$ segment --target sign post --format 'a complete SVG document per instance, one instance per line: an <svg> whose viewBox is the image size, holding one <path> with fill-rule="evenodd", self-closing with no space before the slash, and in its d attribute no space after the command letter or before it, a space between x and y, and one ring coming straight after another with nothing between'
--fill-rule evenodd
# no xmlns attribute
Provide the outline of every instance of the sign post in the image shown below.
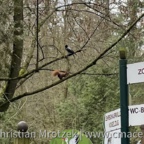
<svg viewBox="0 0 144 144"><path fill-rule="evenodd" d="M121 137L121 144L129 144L129 138L127 137L129 132L129 120L128 105L128 92L127 77L127 66L126 51L123 50L121 51L120 52L119 68L120 72L120 101L121 117L121 132L126 134L126 137Z"/></svg>
<svg viewBox="0 0 144 144"><path fill-rule="evenodd" d="M120 109L110 112L106 114L105 115L105 132L110 133L110 137L106 137L105 140L105 144L108 144L110 140L112 144L113 143L124 144L128 144L130 143L129 136L129 126L134 126L143 125L144 123L143 121L144 117L144 104L128 106L128 84L139 83L144 82L144 62L140 62L132 64L127 64L126 54L126 50L122 48L119 52L120 52L119 68L120 78ZM117 137L113 137L113 141L111 135L115 135L113 134L118 133L121 132L122 135L123 133L125 137L122 136L121 139ZM141 140L143 140L142 143L144 143L144 139Z"/></svg>

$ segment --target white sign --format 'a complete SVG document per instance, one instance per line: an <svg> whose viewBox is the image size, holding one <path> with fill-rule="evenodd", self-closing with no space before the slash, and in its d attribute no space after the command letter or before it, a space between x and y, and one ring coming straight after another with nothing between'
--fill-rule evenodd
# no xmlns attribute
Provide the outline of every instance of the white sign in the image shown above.
<svg viewBox="0 0 144 144"><path fill-rule="evenodd" d="M119 134L120 134L120 129L114 131L112 131L108 133L105 134L104 144L121 144L121 138Z"/></svg>
<svg viewBox="0 0 144 144"><path fill-rule="evenodd" d="M118 129L122 128L121 127L120 111L120 110L121 109L116 109L118 110L115 110L106 114L105 115L105 130L106 132L111 131Z"/></svg>
<svg viewBox="0 0 144 144"><path fill-rule="evenodd" d="M124 137L125 139L126 135L125 133L121 133L121 129L117 129L119 130L116 130L105 133L104 142L104 144L121 144L121 138L123 138ZM139 138L139 139L141 139L140 136L141 138L142 134L142 132L140 135L136 132L133 133L129 132L127 136L128 138L140 137ZM136 143L137 144L141 144L141 140L140 140Z"/></svg>
<svg viewBox="0 0 144 144"><path fill-rule="evenodd" d="M144 124L144 104L140 104L142 105L137 105L129 106L129 126L138 126Z"/></svg>
<svg viewBox="0 0 144 144"><path fill-rule="evenodd" d="M138 62L140 63L128 64L127 65L127 84L137 83L144 82L144 62Z"/></svg>
<svg viewBox="0 0 144 144"><path fill-rule="evenodd" d="M142 105L135 105L129 106L129 126L136 126L144 124L144 104L140 104ZM111 112L105 114L105 131L107 132L119 129L121 128L121 122L120 109L116 109L118 110L115 110Z"/></svg>

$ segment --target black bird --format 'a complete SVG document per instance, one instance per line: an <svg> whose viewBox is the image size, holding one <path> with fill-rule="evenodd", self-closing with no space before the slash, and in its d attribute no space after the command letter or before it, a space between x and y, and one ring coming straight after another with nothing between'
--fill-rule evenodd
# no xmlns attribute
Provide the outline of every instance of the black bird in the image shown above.
<svg viewBox="0 0 144 144"><path fill-rule="evenodd" d="M67 46L69 45L65 45L65 48L68 53L68 55L72 55L76 53L69 47Z"/></svg>

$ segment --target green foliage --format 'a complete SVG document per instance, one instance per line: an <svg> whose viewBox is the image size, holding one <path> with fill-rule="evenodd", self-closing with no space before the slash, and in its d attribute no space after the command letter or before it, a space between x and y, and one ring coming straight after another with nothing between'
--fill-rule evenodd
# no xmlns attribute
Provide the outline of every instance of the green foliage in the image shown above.
<svg viewBox="0 0 144 144"><path fill-rule="evenodd" d="M109 76L101 75L103 76L98 76L80 75L70 82L69 87L69 93L74 96L74 100L73 100L69 98L59 107L59 113L61 116L62 121L63 119L64 126L66 126L66 128L72 128L81 129L85 131L92 132L102 132L104 131L103 126L103 117L106 112L113 110L119 107L119 97L117 77L115 76ZM91 139L93 143L100 143L104 140L102 138L98 138L92 137ZM110 70L108 69L103 68L102 73L105 74L110 73ZM96 69L94 69L88 72L94 73Z"/></svg>

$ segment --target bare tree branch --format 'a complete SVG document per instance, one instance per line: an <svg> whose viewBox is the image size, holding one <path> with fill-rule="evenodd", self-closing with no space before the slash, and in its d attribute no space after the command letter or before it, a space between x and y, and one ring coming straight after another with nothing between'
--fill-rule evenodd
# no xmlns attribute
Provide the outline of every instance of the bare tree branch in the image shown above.
<svg viewBox="0 0 144 144"><path fill-rule="evenodd" d="M120 41L126 36L137 23L144 15L143 13L128 29L123 33L119 39L108 48L95 59L92 63L96 63L98 59L99 60L101 58L111 49ZM13 80L20 79L24 78L29 75L36 72L37 70L38 69L34 69L32 70L26 74L23 75L18 77L12 78L0 78L0 81L4 81ZM50 64L52 64L52 63L60 60L64 58L66 58L69 56L63 56L61 57L60 57L56 59L44 64L41 66L39 66L38 70L39 70ZM83 69L80 71L74 74L74 76L78 74L87 69L92 66L91 65L91 63L89 67L89 64L86 68L86 69L83 70ZM83 46L78 50L74 53L77 53L83 51L82 47L83 49L85 46L87 44L83 44L85 45Z"/></svg>
<svg viewBox="0 0 144 144"><path fill-rule="evenodd" d="M47 86L31 92L27 92L17 96L2 104L0 106L1 107L10 102L13 102L27 96L31 95L36 94L43 91L53 87L73 77L78 75L79 74L83 72L94 65L95 65L98 60L99 60L110 50L122 40L130 31L137 23L144 15L144 14L142 14L127 30L122 34L120 38L111 45L106 49L95 59L88 65L79 71L67 77L52 84Z"/></svg>

